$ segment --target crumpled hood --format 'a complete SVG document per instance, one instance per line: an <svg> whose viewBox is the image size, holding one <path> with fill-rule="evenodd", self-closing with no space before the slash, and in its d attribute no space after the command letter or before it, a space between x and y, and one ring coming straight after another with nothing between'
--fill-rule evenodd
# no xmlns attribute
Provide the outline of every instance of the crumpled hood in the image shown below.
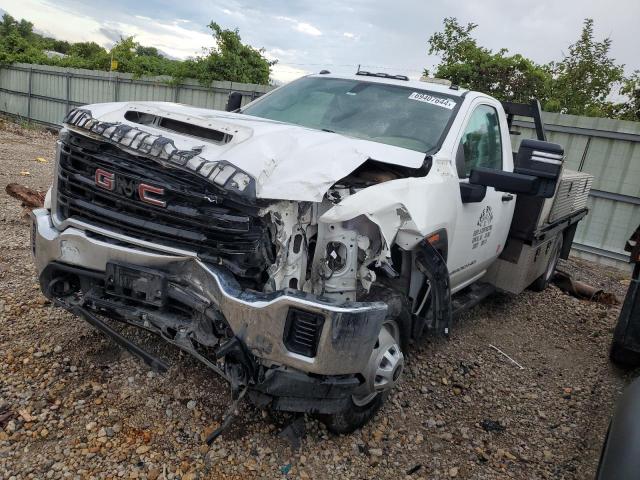
<svg viewBox="0 0 640 480"><path fill-rule="evenodd" d="M126 124L155 135L170 138L180 150L202 149L198 156L209 161L225 161L239 168L254 178L256 182L256 194L257 198L303 201L321 201L324 195L333 184L353 171L368 159L413 168L422 167L425 155L419 152L375 142L351 138L341 135L244 115L163 102L120 102L90 105L81 108L91 111L91 116L99 121ZM124 117L129 110L171 119L224 133L226 140L218 142L180 133L173 130L129 121Z"/></svg>

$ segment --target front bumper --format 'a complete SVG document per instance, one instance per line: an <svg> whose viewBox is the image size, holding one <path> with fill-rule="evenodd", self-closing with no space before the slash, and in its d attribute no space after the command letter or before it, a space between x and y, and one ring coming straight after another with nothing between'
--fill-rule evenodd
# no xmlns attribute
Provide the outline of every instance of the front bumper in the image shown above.
<svg viewBox="0 0 640 480"><path fill-rule="evenodd" d="M336 304L307 293L291 289L266 294L241 289L231 274L219 267L203 263L191 252L155 245L73 220L68 220L55 227L48 209L33 210L32 244L38 275L42 274L49 265L56 263L104 273L109 262L117 262L164 271L181 280L195 294L200 296L222 314L236 337L266 366L286 366L308 373L323 375L349 375L364 371L386 314L386 305L380 302ZM309 357L289 351L284 342L285 325L288 312L292 308L320 315L324 321L314 357Z"/></svg>

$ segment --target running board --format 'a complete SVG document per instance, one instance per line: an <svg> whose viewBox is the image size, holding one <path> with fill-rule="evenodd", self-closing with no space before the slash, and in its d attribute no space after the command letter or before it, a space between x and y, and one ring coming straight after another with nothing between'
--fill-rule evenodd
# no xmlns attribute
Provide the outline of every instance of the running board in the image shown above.
<svg viewBox="0 0 640 480"><path fill-rule="evenodd" d="M86 309L79 306L71 306L70 311L75 314L112 339L117 344L145 362L151 369L162 374L170 368L164 361L146 351L120 334L120 333L113 329L106 323L91 313Z"/></svg>
<svg viewBox="0 0 640 480"><path fill-rule="evenodd" d="M475 283L454 294L452 301L452 316L456 317L465 311L474 307L487 297L496 291L496 289L493 285L486 283Z"/></svg>

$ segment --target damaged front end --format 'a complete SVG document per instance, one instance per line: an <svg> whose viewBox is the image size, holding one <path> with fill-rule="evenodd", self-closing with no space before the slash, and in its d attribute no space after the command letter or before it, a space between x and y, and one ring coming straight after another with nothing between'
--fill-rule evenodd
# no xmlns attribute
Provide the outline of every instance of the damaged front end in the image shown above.
<svg viewBox="0 0 640 480"><path fill-rule="evenodd" d="M79 110L70 113L60 140L51 208L33 211L33 249L43 292L57 303L79 315L156 368L165 369L164 363L136 347L107 325L111 318L152 332L189 353L230 382L234 391L247 390L256 404L282 410L328 414L342 410L362 386L387 313L387 305L367 297L378 275L395 278L389 243L378 224L362 214L344 221L332 221L331 212L343 199L369 186L398 177L390 170L363 169L356 177L336 183L320 202L258 199L254 178L241 169L221 161L205 160L199 149L179 150L170 139L134 127L97 121L87 111Z"/></svg>

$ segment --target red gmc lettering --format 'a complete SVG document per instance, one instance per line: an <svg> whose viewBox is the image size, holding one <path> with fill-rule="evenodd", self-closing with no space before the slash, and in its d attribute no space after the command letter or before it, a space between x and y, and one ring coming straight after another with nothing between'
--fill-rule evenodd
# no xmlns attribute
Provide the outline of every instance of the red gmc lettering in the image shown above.
<svg viewBox="0 0 640 480"><path fill-rule="evenodd" d="M166 207L166 202L148 194L164 196L164 188L156 187L146 184L140 184L138 187L138 194L141 201L154 205L162 207Z"/></svg>
<svg viewBox="0 0 640 480"><path fill-rule="evenodd" d="M115 183L114 179L115 179L114 173L108 172L104 170L100 169L96 169L95 174L95 184L100 187L109 191L113 191L115 187Z"/></svg>

